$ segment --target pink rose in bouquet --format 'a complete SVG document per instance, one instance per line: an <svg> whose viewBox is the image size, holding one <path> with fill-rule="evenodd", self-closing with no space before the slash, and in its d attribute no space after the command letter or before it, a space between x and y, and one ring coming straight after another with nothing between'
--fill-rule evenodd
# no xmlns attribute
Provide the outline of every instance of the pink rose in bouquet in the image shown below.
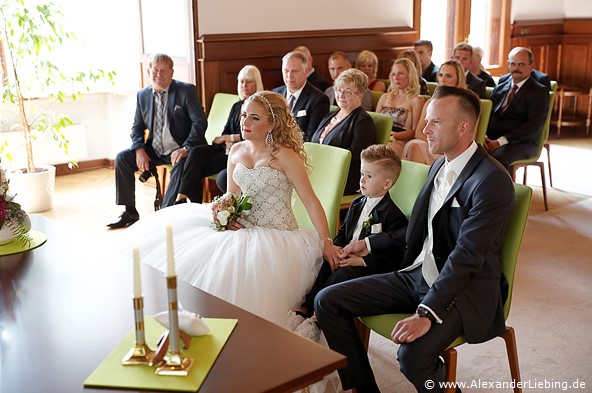
<svg viewBox="0 0 592 393"><path fill-rule="evenodd" d="M223 231L227 229L227 225L232 221L245 216L244 212L249 210L252 208L252 204L248 202L250 196L244 196L234 193L228 192L223 195L215 198L211 205L212 211L212 223L214 228L219 231Z"/></svg>

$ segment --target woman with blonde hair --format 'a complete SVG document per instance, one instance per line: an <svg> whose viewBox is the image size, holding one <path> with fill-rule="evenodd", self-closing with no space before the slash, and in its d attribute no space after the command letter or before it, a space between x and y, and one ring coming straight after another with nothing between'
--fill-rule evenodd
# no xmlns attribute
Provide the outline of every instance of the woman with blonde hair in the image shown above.
<svg viewBox="0 0 592 393"><path fill-rule="evenodd" d="M426 110L431 97L425 103L417 126L415 132L415 139L410 140L405 146L402 156L403 159L430 165L440 154L430 154L426 136L422 133L425 126ZM463 67L457 60L448 60L441 65L438 71L437 80L439 86L453 86L467 88L465 74Z"/></svg>
<svg viewBox="0 0 592 393"><path fill-rule="evenodd" d="M406 142L414 138L415 132L424 103L424 99L419 94L419 81L416 69L412 62L408 58L396 59L392 66L390 76L390 85L387 93L383 94L378 101L376 111L393 117L393 126L391 134L391 139L389 143L398 155L401 156Z"/></svg>
<svg viewBox="0 0 592 393"><path fill-rule="evenodd" d="M381 80L377 79L378 65L378 59L375 53L371 51L367 50L362 50L358 55L354 64L354 67L365 73L368 77L368 89L373 91L384 92L386 91L386 85Z"/></svg>
<svg viewBox="0 0 592 393"><path fill-rule="evenodd" d="M139 244L143 262L161 270L166 271L166 259L165 225L171 223L174 231L175 263L178 278L194 286L280 325L285 326L287 312L300 304L313 282L324 258L337 263L339 249L333 245L324 211L309 182L301 132L284 97L276 93L266 91L255 93L245 100L241 113L241 132L244 140L233 145L228 158L228 191L246 197L252 205L245 216L236 220L214 219L222 211L216 201L210 205L194 204L180 204L157 212L130 227L130 239L126 239L128 245ZM315 229L299 229L290 205L294 189L302 200ZM212 229L212 221L216 224L218 230Z"/></svg>
<svg viewBox="0 0 592 393"><path fill-rule="evenodd" d="M423 70L422 72L422 67L421 62L419 56L416 51L412 49L408 49L400 53L397 57L397 59L404 58L411 60L415 67L417 72L420 89L420 95L428 95L429 93L427 82L422 76Z"/></svg>

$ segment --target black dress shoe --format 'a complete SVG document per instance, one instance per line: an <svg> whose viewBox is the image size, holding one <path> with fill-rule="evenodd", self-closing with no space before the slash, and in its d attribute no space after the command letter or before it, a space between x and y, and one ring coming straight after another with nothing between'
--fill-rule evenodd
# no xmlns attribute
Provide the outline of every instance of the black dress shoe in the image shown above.
<svg viewBox="0 0 592 393"><path fill-rule="evenodd" d="M131 214L126 211L121 214L121 215L118 221L107 225L110 229L118 229L126 227L131 225L140 219L138 214Z"/></svg>
<svg viewBox="0 0 592 393"><path fill-rule="evenodd" d="M174 202L174 205L182 204L187 203L187 198L182 198Z"/></svg>

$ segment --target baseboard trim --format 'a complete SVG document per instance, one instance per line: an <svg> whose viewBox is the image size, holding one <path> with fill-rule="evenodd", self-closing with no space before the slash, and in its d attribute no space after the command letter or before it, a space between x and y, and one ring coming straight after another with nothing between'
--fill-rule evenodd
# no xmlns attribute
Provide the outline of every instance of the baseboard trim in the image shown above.
<svg viewBox="0 0 592 393"><path fill-rule="evenodd" d="M100 159L85 161L78 162L78 166L71 169L69 168L67 163L61 164L55 164L56 170L56 176L59 176L72 174L86 171L104 168L108 168L110 169L114 168L114 160L104 158L106 159Z"/></svg>

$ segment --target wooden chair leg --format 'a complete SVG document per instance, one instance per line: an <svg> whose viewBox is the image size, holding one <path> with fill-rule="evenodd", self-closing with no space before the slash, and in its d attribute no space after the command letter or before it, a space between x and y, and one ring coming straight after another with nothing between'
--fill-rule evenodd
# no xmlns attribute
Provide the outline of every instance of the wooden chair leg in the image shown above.
<svg viewBox="0 0 592 393"><path fill-rule="evenodd" d="M449 382L450 383L447 388L444 389L444 393L455 393L456 389L455 387L452 387L454 382L456 382L457 357L457 352L454 348L450 348L443 352L442 357L443 357L446 368L445 382Z"/></svg>
<svg viewBox="0 0 592 393"><path fill-rule="evenodd" d="M550 144L545 142L544 147L546 149L547 153L549 173L549 181L551 189L553 187L552 176L551 166L550 151Z"/></svg>
<svg viewBox="0 0 592 393"><path fill-rule="evenodd" d="M506 346L507 352L510 370L512 379L515 384L514 393L522 393L522 389L516 385L519 385L516 383L521 381L518 358L515 335L515 330L511 327L507 327L504 333L499 336L504 339Z"/></svg>
<svg viewBox="0 0 592 393"><path fill-rule="evenodd" d="M546 183L545 175L544 170L544 163L540 161L536 163L540 170L541 178L541 182L542 186L544 203L545 211L548 211Z"/></svg>
<svg viewBox="0 0 592 393"><path fill-rule="evenodd" d="M370 329L363 323L358 319L356 317L354 320L359 336L363 343L365 348L366 352L368 352L369 345Z"/></svg>

